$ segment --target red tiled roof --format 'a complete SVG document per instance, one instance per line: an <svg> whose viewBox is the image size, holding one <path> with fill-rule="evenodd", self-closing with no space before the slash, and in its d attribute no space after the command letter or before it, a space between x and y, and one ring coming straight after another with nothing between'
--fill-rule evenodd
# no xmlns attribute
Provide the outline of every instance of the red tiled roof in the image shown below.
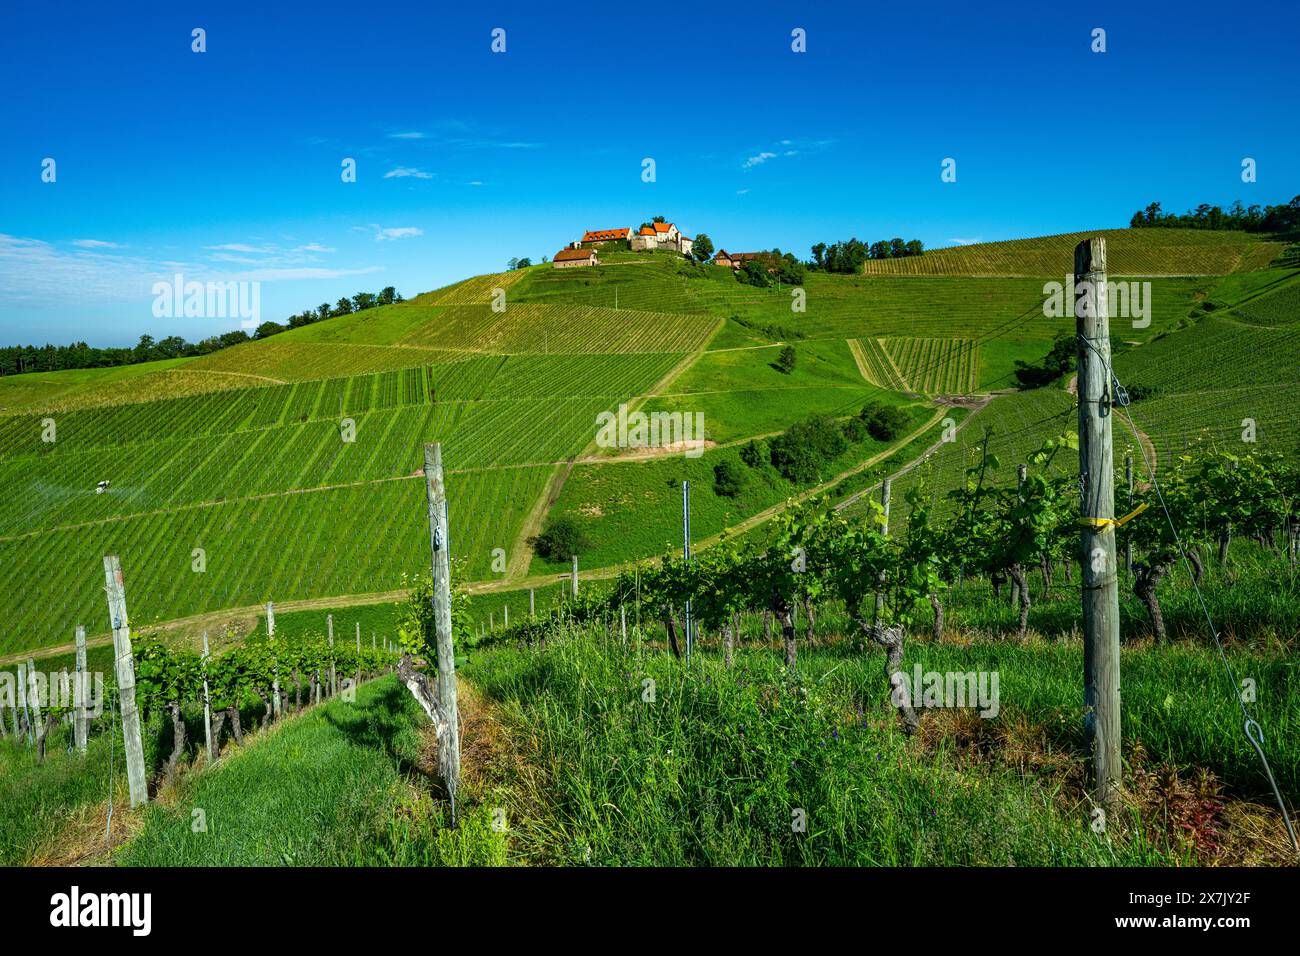
<svg viewBox="0 0 1300 956"><path fill-rule="evenodd" d="M586 259L595 257L595 251L588 249L568 249L566 248L556 253L553 258L553 261L569 261Z"/></svg>
<svg viewBox="0 0 1300 956"><path fill-rule="evenodd" d="M652 224L655 232L667 232L675 226L671 223L661 223L657 222Z"/></svg>
<svg viewBox="0 0 1300 956"><path fill-rule="evenodd" d="M617 240L623 240L627 239L631 228L623 227L624 228L587 231L584 235L581 241L586 242Z"/></svg>

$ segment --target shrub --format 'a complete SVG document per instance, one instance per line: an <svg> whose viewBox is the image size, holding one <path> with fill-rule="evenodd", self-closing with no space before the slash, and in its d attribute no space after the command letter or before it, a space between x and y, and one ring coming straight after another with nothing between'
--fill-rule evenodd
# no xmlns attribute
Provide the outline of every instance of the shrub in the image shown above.
<svg viewBox="0 0 1300 956"><path fill-rule="evenodd" d="M568 560L587 549L590 543L578 521L570 515L557 515L549 518L542 533L533 540L535 551L542 557L555 561Z"/></svg>
<svg viewBox="0 0 1300 956"><path fill-rule="evenodd" d="M714 490L716 495L734 498L743 490L748 478L747 474L743 466L737 461L733 459L725 459L717 464L714 468Z"/></svg>
<svg viewBox="0 0 1300 956"><path fill-rule="evenodd" d="M777 360L775 364L779 371L789 375L795 368L797 356L793 346L787 345L781 349Z"/></svg>
<svg viewBox="0 0 1300 956"><path fill-rule="evenodd" d="M739 455L742 462L752 468L758 468L763 465L765 458L764 449L762 444L756 440L751 439L746 445L741 448Z"/></svg>
<svg viewBox="0 0 1300 956"><path fill-rule="evenodd" d="M784 433L771 440L769 450L771 464L788 480L800 484L813 482L819 477L825 465L844 451L848 444L839 423L829 416L812 416L793 425Z"/></svg>
<svg viewBox="0 0 1300 956"><path fill-rule="evenodd" d="M908 423L908 416L900 408L873 401L864 406L858 416L869 434L878 441L886 442L894 440L902 434Z"/></svg>

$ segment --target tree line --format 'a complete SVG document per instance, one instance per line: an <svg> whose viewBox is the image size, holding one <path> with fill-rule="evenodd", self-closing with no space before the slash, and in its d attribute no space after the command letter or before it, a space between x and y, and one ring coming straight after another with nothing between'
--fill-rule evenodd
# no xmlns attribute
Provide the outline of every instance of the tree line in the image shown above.
<svg viewBox="0 0 1300 956"><path fill-rule="evenodd" d="M0 347L0 376L65 370L115 367L169 359L203 356L254 339L264 339L290 328L296 328L326 319L359 312L373 307L393 304L403 301L402 295L389 285L378 293L360 292L351 297L341 297L334 306L324 302L315 310L308 310L292 316L284 324L271 321L262 322L251 335L242 329L211 336L192 343L181 336L173 335L158 339L145 333L133 347L91 347L84 340L66 345L21 345Z"/></svg>
<svg viewBox="0 0 1300 956"><path fill-rule="evenodd" d="M811 247L813 259L810 267L821 271L850 274L861 272L863 264L869 259L882 259L899 258L922 255L924 251L924 244L918 239L905 240L896 238L868 243L853 238L849 240L828 244L820 241Z"/></svg>
<svg viewBox="0 0 1300 956"><path fill-rule="evenodd" d="M1226 210L1219 206L1203 203L1183 214L1162 211L1161 202L1154 202L1134 213L1130 221L1130 228L1177 228L1219 230L1234 230L1285 234L1300 231L1300 196L1296 196L1289 203L1263 206L1256 204L1245 206L1238 199Z"/></svg>

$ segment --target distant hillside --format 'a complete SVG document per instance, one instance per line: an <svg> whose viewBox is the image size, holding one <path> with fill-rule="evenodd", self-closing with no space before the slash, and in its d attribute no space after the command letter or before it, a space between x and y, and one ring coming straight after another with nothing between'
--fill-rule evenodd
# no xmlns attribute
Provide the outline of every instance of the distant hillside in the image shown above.
<svg viewBox="0 0 1300 956"><path fill-rule="evenodd" d="M1256 234L1241 232L1169 229L1151 230L1109 229L979 244L928 251L921 256L866 261L863 273L873 276L1019 276L1056 277L1064 274L1079 240L1100 235L1107 239L1108 267L1111 274L1141 276L1225 275L1265 268L1285 251L1287 245Z"/></svg>

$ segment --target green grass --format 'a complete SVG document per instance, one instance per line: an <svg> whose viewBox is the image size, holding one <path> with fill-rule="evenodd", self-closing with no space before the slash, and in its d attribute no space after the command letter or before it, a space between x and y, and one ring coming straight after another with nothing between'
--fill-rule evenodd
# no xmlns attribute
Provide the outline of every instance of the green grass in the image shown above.
<svg viewBox="0 0 1300 956"><path fill-rule="evenodd" d="M337 699L277 726L253 745L229 752L217 766L187 780L175 807L149 806L143 831L115 857L117 863L130 866L322 866L375 865L410 861L393 858L394 846L389 837L400 807L415 801L428 782L415 768L419 752L420 711L408 691L392 676L361 686L355 704ZM479 825L473 829L482 842L478 858L455 861L482 864L500 862L502 837ZM195 810L202 810L206 832L194 832Z"/></svg>
<svg viewBox="0 0 1300 956"><path fill-rule="evenodd" d="M893 728L878 656L804 651L798 679L790 680L774 649L741 650L735 670L725 671L710 648L701 653L691 675L663 653L637 654L591 633L548 640L545 651L498 648L475 656L464 672L534 743L540 763L557 768L543 835L561 863L613 865L1131 865L1185 862L1189 856L1178 847L1154 845L1141 836L1108 839L1092 834L1087 802L1060 779L1017 771L991 760L960 764L957 747L941 744L931 753L909 743ZM1039 655L980 645L967 649L916 647L907 659L936 669L995 667L1002 671L1002 717L1009 722L1022 713L1050 728L1049 747L1065 764L1081 762L1074 740L1082 734L1078 684L1081 649L1067 646ZM1176 679L1193 688L1211 677L1215 663L1204 653L1173 661L1132 661L1136 674L1153 679L1128 709L1129 727L1156 747L1170 719L1158 694ZM1214 732L1203 746L1225 747L1224 731L1209 720L1196 724ZM646 678L655 681L655 702L642 700ZM796 810L805 811L806 833L791 827Z"/></svg>

